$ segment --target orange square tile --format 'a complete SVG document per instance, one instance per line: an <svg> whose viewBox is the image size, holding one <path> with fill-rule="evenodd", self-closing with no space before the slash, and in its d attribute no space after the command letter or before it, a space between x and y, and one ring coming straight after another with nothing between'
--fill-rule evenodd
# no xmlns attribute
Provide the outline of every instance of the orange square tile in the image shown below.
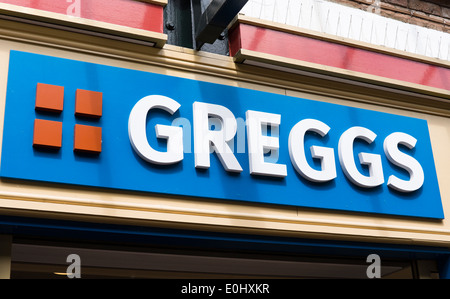
<svg viewBox="0 0 450 299"><path fill-rule="evenodd" d="M102 150L102 128L93 126L81 125L77 124L75 125L74 142L74 151L96 153L100 153Z"/></svg>
<svg viewBox="0 0 450 299"><path fill-rule="evenodd" d="M86 116L90 117L99 118L102 116L102 93L93 91L85 90L78 89L76 92L76 96L75 113L76 116Z"/></svg>
<svg viewBox="0 0 450 299"><path fill-rule="evenodd" d="M33 142L33 146L47 148L55 148L53 149L61 148L62 138L62 122L45 120L39 119L35 119L34 130Z"/></svg>
<svg viewBox="0 0 450 299"><path fill-rule="evenodd" d="M38 110L48 111L60 113L63 109L64 97L64 87L60 86L38 83L36 91L36 98L35 109Z"/></svg>

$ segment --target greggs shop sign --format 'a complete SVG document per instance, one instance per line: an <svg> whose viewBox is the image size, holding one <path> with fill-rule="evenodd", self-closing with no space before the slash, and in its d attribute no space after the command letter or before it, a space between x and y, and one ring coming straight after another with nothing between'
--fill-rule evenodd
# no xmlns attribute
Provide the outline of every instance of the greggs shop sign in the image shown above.
<svg viewBox="0 0 450 299"><path fill-rule="evenodd" d="M10 57L1 160L1 177L8 178L187 196L382 214L444 219L427 122L424 120L234 87L102 65L21 52L11 51Z"/></svg>

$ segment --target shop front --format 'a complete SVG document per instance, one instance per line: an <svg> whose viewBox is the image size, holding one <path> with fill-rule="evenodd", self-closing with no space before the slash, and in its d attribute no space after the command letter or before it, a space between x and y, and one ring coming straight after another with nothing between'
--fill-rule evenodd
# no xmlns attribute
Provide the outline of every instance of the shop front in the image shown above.
<svg viewBox="0 0 450 299"><path fill-rule="evenodd" d="M177 30L167 19L183 7L179 2L117 0L99 5L76 0L56 5L53 1L10 1L0 1L0 39L2 135L0 180L0 275L4 278L218 278L230 279L297 278L449 278L449 241L450 162L449 61L404 53L320 34L241 15L233 15L226 27L229 55L177 45L168 29ZM214 292L240 292L243 286L217 286ZM245 286L245 291L267 291L269 286ZM179 292L194 293L201 289L187 284Z"/></svg>

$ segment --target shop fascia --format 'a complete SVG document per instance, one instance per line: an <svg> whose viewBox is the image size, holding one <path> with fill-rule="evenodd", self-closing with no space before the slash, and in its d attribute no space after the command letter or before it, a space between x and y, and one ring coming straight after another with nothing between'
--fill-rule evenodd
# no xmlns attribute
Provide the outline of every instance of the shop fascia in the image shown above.
<svg viewBox="0 0 450 299"><path fill-rule="evenodd" d="M196 168L209 168L211 147L218 156L225 170L229 172L243 172L242 168L228 143L234 139L237 131L237 121L232 112L225 106L194 101L193 106L194 155ZM156 137L167 141L167 151L159 151L152 148L147 139L147 117L156 109L161 109L173 115L181 105L171 98L160 95L151 95L143 98L136 103L129 116L128 129L131 144L136 153L147 162L160 165L169 165L178 163L184 159L183 142L183 129L178 126L157 124L155 127ZM307 180L318 183L325 183L337 178L335 148L312 145L310 149L312 157L321 161L320 171L308 165L305 149L304 137L307 132L314 132L325 138L331 128L319 119L300 119L289 132L288 146L290 161L297 172ZM274 177L287 177L287 165L265 160L264 153L269 150L276 153L280 150L279 139L277 135L265 136L262 126L268 126L275 132L281 124L281 114L246 110L246 126L250 174ZM346 177L354 184L363 188L374 188L385 183L381 155L373 153L362 152L358 154L359 162L368 168L370 175L364 175L359 171L355 161L353 144L357 138L369 144L373 142L377 136L371 129L360 126L354 126L347 129L340 137L337 147L339 163ZM406 193L418 190L424 183L424 172L420 163L413 157L399 150L400 144L410 149L415 147L417 139L407 133L393 132L385 138L383 144L384 154L391 163L409 172L409 180L403 180L393 175L389 176L387 184L390 188ZM220 119L220 129L210 130L210 118Z"/></svg>

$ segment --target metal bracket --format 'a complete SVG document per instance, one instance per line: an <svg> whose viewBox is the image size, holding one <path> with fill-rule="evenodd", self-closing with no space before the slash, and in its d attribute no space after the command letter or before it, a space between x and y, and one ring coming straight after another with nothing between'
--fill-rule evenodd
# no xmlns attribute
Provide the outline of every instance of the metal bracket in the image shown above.
<svg viewBox="0 0 450 299"><path fill-rule="evenodd" d="M194 29L196 46L197 50L201 48L206 43L210 44L214 43L228 26L234 18L248 1L249 0L212 0L202 14L201 9L201 0L193 0Z"/></svg>

